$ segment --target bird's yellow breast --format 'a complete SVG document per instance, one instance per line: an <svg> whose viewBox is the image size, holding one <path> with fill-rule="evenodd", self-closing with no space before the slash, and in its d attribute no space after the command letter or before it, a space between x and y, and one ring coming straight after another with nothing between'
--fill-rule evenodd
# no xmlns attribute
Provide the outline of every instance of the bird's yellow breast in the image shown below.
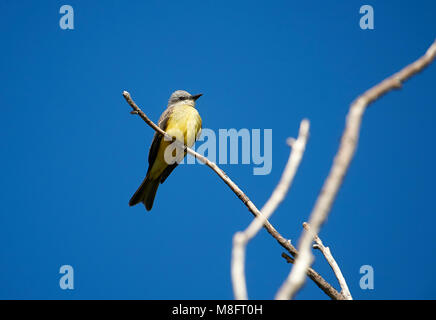
<svg viewBox="0 0 436 320"><path fill-rule="evenodd" d="M177 139L184 142L187 146L191 147L194 143L196 139L197 135L201 129L201 124L202 120L198 112L194 107L187 105L181 105L175 107L173 111L169 117L166 128L166 131L169 135L177 137Z"/></svg>
<svg viewBox="0 0 436 320"><path fill-rule="evenodd" d="M175 106L173 110L169 116L165 130L169 135L175 137L189 147L191 148L201 130L202 122L201 118L198 112L194 107L187 105L181 105L179 106ZM162 139L159 148L156 159L150 172L150 176L153 178L159 177L168 165L169 165L165 159L165 151L172 142Z"/></svg>

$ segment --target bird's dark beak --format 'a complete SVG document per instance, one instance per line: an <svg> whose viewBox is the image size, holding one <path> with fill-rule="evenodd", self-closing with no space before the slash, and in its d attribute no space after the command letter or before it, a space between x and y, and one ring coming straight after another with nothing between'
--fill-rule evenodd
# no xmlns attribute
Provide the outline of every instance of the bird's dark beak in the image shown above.
<svg viewBox="0 0 436 320"><path fill-rule="evenodd" d="M197 95L192 95L191 98L195 101L204 94L195 94Z"/></svg>

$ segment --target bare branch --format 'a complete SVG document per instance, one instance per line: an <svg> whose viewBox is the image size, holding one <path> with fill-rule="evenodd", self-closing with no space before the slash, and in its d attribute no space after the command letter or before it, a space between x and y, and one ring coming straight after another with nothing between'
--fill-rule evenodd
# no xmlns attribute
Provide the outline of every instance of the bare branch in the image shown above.
<svg viewBox="0 0 436 320"><path fill-rule="evenodd" d="M436 55L436 40L427 51L425 55L403 69L370 89L355 100L352 104L346 120L346 125L338 151L335 157L329 174L318 197L309 219L310 230L304 230L299 243L299 254L289 275L279 290L276 297L279 299L286 299L293 298L305 281L305 275L306 271L313 261L313 256L311 252L311 245L315 235L319 233L320 228L327 218L342 182L350 164L357 146L361 123L364 112L371 103L392 90L401 87L401 84L428 66L434 59Z"/></svg>
<svg viewBox="0 0 436 320"><path fill-rule="evenodd" d="M245 275L245 265L246 245L259 231L272 214L284 199L291 185L300 164L305 148L309 133L309 121L305 119L301 123L297 140L292 139L288 139L288 143L292 149L287 163L284 170L281 178L277 186L269 199L261 210L262 214L255 218L244 231L235 233L233 241L231 268L232 281L235 299L242 300L248 299Z"/></svg>
<svg viewBox="0 0 436 320"><path fill-rule="evenodd" d="M257 208L250 200L228 176L217 165L198 153L184 145L183 147L185 151L195 157L212 169L230 188L246 206L251 213L256 217L260 216L261 212ZM174 139L152 122L136 104L132 99L130 95L127 91L123 91L123 96L128 104L134 110L130 113L139 115L151 128L168 139L174 141ZM286 239L265 219L264 227L271 236L284 248L292 255L296 256L298 253L297 249ZM312 278L316 285L332 299L340 299L344 297L317 273L313 270L312 270L315 276ZM174 142L178 143L178 139Z"/></svg>
<svg viewBox="0 0 436 320"><path fill-rule="evenodd" d="M352 297L345 279L336 261L330 251L329 247L325 247L322 241L317 234L314 238L315 243L313 247L320 250L326 259L333 271L340 285L342 291L341 292L344 296L346 300L352 300ZM303 226L305 230L308 230L310 227L308 223L304 222Z"/></svg>

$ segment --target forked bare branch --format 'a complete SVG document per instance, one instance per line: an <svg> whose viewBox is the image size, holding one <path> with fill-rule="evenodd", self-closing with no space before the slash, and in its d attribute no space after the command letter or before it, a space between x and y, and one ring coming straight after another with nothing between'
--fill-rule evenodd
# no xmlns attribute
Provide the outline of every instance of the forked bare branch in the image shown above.
<svg viewBox="0 0 436 320"><path fill-rule="evenodd" d="M312 248L319 249L324 256L328 263L332 269L338 281L341 288L341 292L344 296L346 300L352 300L352 297L345 279L341 271L339 266L333 256L329 247L324 246L323 242L318 235L315 235L314 240L315 243ZM308 223L304 222L303 224L304 230L308 230L310 227Z"/></svg>
<svg viewBox="0 0 436 320"><path fill-rule="evenodd" d="M313 255L311 251L311 245L314 238L319 232L322 225L326 220L352 159L356 149L359 136L362 118L365 111L369 105L387 93L395 89L401 88L403 82L407 80L424 69L435 59L436 53L436 40L430 47L424 55L414 62L370 89L355 100L351 105L346 121L346 126L342 136L341 142L328 176L326 179L309 218L310 229L304 231L299 241L299 254L296 259L292 269L284 283L283 283L276 296L277 299L289 299L294 297L305 281L305 275L313 260Z"/></svg>

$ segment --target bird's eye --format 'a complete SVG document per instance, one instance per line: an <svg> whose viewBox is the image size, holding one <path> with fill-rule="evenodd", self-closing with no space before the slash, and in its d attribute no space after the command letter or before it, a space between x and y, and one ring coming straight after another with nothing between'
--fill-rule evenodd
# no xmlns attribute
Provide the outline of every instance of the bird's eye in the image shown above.
<svg viewBox="0 0 436 320"><path fill-rule="evenodd" d="M185 100L187 98L185 97L181 96L183 97L179 97L179 100Z"/></svg>

